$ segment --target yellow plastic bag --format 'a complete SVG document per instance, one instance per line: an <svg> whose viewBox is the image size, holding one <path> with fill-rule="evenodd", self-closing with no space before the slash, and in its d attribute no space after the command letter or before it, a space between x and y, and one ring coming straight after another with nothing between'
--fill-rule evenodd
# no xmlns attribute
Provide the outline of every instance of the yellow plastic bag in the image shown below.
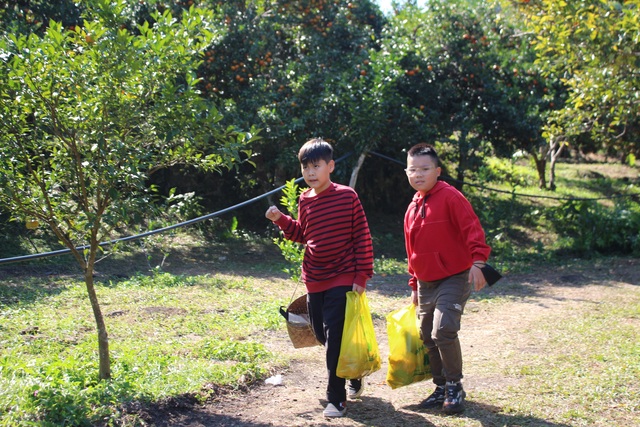
<svg viewBox="0 0 640 427"><path fill-rule="evenodd" d="M368 375L380 369L381 361L374 329L367 298L365 293L361 294L350 290L346 295L347 301L345 313L345 320L336 376L347 379L357 379Z"/></svg>
<svg viewBox="0 0 640 427"><path fill-rule="evenodd" d="M386 380L387 384L393 389L424 380L432 377L429 367L429 360L427 352L419 333L415 305L412 303L407 306L394 311L386 315L389 346L389 362Z"/></svg>

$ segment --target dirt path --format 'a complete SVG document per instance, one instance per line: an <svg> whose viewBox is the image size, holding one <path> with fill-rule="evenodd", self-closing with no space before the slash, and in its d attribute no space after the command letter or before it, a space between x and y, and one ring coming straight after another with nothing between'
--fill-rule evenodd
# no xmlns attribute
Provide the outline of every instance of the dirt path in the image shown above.
<svg viewBox="0 0 640 427"><path fill-rule="evenodd" d="M498 302L470 300L463 321L461 336L465 366L465 388L468 394L467 410L463 416L448 417L435 410L422 410L416 405L433 390L431 380L393 390L385 384L387 347L385 325L383 319L376 319L377 336L383 362L381 370L365 378L366 390L361 400L349 403L347 418L327 420L323 418L325 375L322 347L295 350L285 338L271 344L275 347L291 348L292 360L289 370L278 372L283 378L283 385L260 385L247 392L225 396L216 402L188 408L166 408L153 415L152 425L192 427L201 426L377 426L381 427L526 425L541 426L562 426L566 425L520 415L513 423L504 424L505 409L484 403L481 396L491 396L491 401L498 401L506 385L517 385L519 378L504 376L508 370L499 354L519 353L524 355L537 352L532 330L540 319L556 316L578 307L594 306L606 299L615 298L616 289L639 292L640 276L640 260L620 260L608 265L583 271L551 271L509 276L484 294L503 297ZM386 313L409 302L398 294L398 281L375 277L372 283L369 299L373 313Z"/></svg>

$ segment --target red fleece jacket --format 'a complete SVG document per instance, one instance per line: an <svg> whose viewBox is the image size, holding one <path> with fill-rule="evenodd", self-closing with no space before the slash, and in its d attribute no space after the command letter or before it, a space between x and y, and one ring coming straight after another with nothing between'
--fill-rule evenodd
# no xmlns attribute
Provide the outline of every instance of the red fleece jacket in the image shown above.
<svg viewBox="0 0 640 427"><path fill-rule="evenodd" d="M436 281L457 274L471 267L474 261L486 262L492 249L485 243L485 235L479 220L468 200L457 189L442 181L438 181L434 187L423 197L419 192L415 194L405 213L404 224L405 243L410 276L409 285L412 289L417 290L417 281Z"/></svg>

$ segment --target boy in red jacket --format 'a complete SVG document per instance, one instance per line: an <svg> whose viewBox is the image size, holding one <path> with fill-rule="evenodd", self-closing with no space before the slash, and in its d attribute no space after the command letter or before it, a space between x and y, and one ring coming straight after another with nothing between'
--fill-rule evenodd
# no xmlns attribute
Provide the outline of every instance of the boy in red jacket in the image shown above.
<svg viewBox="0 0 640 427"><path fill-rule="evenodd" d="M417 191L407 209L404 220L404 233L413 303L418 306L421 335L429 354L430 365L436 389L421 405L426 408L442 407L446 414L461 413L464 409L465 393L462 386L462 357L458 334L464 307L473 287L477 292L487 284L480 269L488 259L491 249L485 242L485 235L478 218L469 202L457 189L438 179L441 171L437 154L432 146L425 144L417 144L408 151L406 171L410 185Z"/></svg>
<svg viewBox="0 0 640 427"><path fill-rule="evenodd" d="M298 221L284 214L275 206L270 206L265 215L281 229L288 240L306 244L302 268L302 279L306 286L310 322L316 338L325 345L328 380L326 395L329 403L323 413L325 417L341 417L346 413L346 398L354 399L362 394L364 387L362 380L350 380L347 393L345 379L335 376L340 350L345 318L346 293L350 291L364 292L367 280L373 276L373 254L371 238L367 220L356 192L349 187L331 182L330 175L334 171L333 149L330 144L318 138L306 142L301 148L298 155L304 180L310 188L301 194L298 205Z"/></svg>

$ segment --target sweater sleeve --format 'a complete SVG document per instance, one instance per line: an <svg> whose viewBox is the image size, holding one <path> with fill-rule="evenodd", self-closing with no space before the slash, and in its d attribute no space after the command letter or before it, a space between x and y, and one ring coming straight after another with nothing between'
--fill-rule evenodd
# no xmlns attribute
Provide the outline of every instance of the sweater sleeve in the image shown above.
<svg viewBox="0 0 640 427"><path fill-rule="evenodd" d="M373 275L373 246L370 231L364 210L358 197L354 197L352 209L353 215L352 237L353 241L356 264L356 275L354 280L357 285L365 287L367 280L371 279Z"/></svg>
<svg viewBox="0 0 640 427"><path fill-rule="evenodd" d="M408 230L409 218L409 208L405 214L404 227L404 231L405 247L407 255L408 261L411 257L412 250L410 246L410 239ZM408 281L408 285L410 286L412 290L416 291L417 289L418 281L411 266L411 263L407 263L408 265L408 272L410 276Z"/></svg>
<svg viewBox="0 0 640 427"><path fill-rule="evenodd" d="M300 221L294 219L290 216L283 213L278 220L274 222L283 232L285 238L292 241L304 244L305 242L303 228Z"/></svg>

